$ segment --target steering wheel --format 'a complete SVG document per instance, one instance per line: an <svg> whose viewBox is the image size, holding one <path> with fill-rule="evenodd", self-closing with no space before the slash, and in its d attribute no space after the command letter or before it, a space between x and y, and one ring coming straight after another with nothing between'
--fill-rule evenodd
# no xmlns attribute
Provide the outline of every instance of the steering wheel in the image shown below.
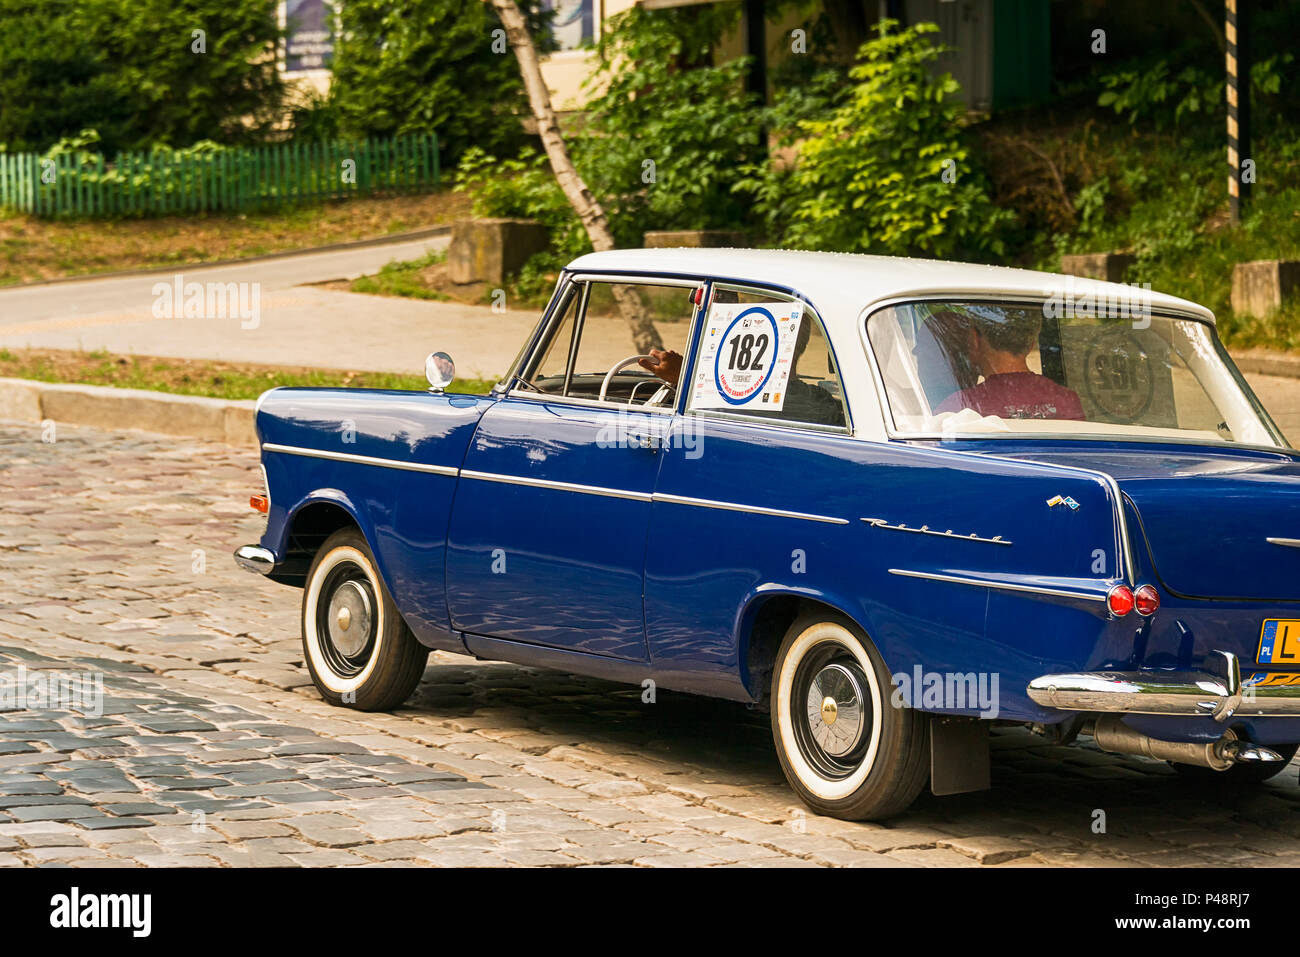
<svg viewBox="0 0 1300 957"><path fill-rule="evenodd" d="M654 356L637 354L626 358L619 361L612 366L603 379L599 394L599 401L605 401L608 388L614 376L623 369L644 359L654 359ZM653 406L662 401L671 391L671 384L656 375L651 377L664 384L642 404L646 406ZM628 405L630 407L635 396L635 389L629 398Z"/></svg>

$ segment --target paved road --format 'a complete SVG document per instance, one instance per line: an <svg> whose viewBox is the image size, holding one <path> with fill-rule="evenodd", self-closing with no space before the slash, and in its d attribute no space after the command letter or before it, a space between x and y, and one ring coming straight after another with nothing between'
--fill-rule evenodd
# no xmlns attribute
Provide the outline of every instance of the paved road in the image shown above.
<svg viewBox="0 0 1300 957"><path fill-rule="evenodd" d="M236 570L228 558L232 547L257 538L261 520L243 504L260 482L253 454L152 436L60 427L53 444L43 443L36 425L0 424L0 676L102 674L104 713L89 717L28 698L27 709L0 711L0 864L91 866L218 865L411 865L982 866L1214 864L1300 865L1300 796L1295 765L1259 790L1237 793L1193 787L1160 762L1045 746L1020 730L996 736L991 793L923 799L889 826L840 822L805 814L782 781L763 716L738 705L666 693L643 705L637 688L436 652L414 698L394 714L368 715L321 704L302 671L296 620L297 592ZM1105 812L1106 833L1092 832L1097 810Z"/></svg>
<svg viewBox="0 0 1300 957"><path fill-rule="evenodd" d="M537 320L536 311L494 313L490 308L361 295L313 287L308 284L372 274L391 261L409 261L447 246L447 236L427 239L221 266L180 268L174 273L147 274L0 290L0 347L103 350L119 353L422 374L427 353L440 349L451 352L462 375L499 375ZM244 283L242 304L256 309L215 309L186 317L183 307L169 312L154 285L171 284L178 273L185 283L223 284ZM617 359L635 350L623 349Z"/></svg>

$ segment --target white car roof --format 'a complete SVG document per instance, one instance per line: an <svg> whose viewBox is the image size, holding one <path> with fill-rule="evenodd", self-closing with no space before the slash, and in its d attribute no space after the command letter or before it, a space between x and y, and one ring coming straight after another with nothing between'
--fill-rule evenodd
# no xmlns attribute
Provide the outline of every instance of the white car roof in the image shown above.
<svg viewBox="0 0 1300 957"><path fill-rule="evenodd" d="M613 250L583 255L569 265L570 270L671 274L780 285L798 291L817 308L835 337L856 334L856 329L844 329L844 324L854 325L863 308L885 300L942 296L1015 297L1087 296L1129 302L1135 293L1132 286L1039 271L936 260L788 250L716 248L659 248ZM1146 292L1151 310L1174 312L1213 322L1213 312L1193 302L1157 292Z"/></svg>

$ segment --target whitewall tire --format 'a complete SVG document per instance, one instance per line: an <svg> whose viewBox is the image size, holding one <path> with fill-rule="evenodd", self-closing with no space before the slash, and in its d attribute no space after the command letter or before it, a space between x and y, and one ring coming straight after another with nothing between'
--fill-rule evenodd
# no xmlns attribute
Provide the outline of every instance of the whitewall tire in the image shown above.
<svg viewBox="0 0 1300 957"><path fill-rule="evenodd" d="M928 728L923 713L893 706L891 677L874 646L853 622L833 613L821 612L800 616L789 629L780 648L772 675L771 706L772 730L780 763L789 783L803 801L817 813L847 819L880 819L900 812L910 805L929 779Z"/></svg>
<svg viewBox="0 0 1300 957"><path fill-rule="evenodd" d="M400 616L376 568L371 550L359 530L348 528L331 535L316 554L305 582L301 615L303 652L311 677L322 697L330 703L368 711L385 710L402 704L418 684L428 658L428 649L421 646Z"/></svg>

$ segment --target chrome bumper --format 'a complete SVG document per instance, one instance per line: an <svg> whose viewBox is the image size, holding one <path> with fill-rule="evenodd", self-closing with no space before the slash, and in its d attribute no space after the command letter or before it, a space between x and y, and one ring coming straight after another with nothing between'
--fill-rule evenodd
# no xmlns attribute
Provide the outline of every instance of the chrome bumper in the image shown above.
<svg viewBox="0 0 1300 957"><path fill-rule="evenodd" d="M1234 716L1300 716L1300 686L1259 686L1242 684L1238 659L1234 654L1218 651L1211 657L1221 665L1221 675L1205 672L1098 672L1045 675L1031 681L1027 688L1028 697L1041 706L1071 711L1181 716L1211 716L1221 723Z"/></svg>
<svg viewBox="0 0 1300 957"><path fill-rule="evenodd" d="M269 550L260 546L246 545L237 549L234 553L234 558L237 564L243 569L265 575L271 572L275 564L274 554Z"/></svg>

